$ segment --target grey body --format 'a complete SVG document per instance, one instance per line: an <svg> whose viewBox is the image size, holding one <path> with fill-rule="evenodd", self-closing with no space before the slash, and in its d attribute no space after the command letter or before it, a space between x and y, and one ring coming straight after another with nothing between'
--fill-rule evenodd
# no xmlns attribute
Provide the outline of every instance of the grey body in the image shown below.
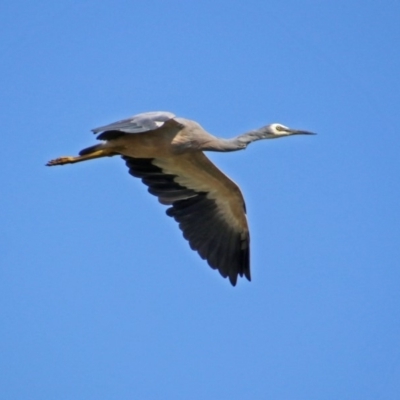
<svg viewBox="0 0 400 400"><path fill-rule="evenodd" d="M232 285L236 285L238 276L244 276L250 281L250 239L244 200L239 187L225 175L204 155L203 151L213 151L224 152L240 150L246 148L248 144L256 140L276 138L298 134L313 134L307 131L294 130L280 124L271 124L230 139L217 138L203 129L197 122L177 117L169 112L148 112L92 130L103 143L82 150L77 157L61 157L51 161L47 165L52 166L78 162L101 157L119 155L126 161L130 174L141 179L150 193L156 196L162 204L168 205L167 214L175 219L191 247L213 268L218 270L223 277L228 277Z"/></svg>

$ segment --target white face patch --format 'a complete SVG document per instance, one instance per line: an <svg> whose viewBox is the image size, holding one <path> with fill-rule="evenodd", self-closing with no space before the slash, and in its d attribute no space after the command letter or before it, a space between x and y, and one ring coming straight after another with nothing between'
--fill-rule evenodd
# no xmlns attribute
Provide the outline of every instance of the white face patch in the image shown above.
<svg viewBox="0 0 400 400"><path fill-rule="evenodd" d="M289 128L281 124L275 123L276 124L272 124L271 127L272 134L277 135L287 135L288 133L288 131L287 131Z"/></svg>

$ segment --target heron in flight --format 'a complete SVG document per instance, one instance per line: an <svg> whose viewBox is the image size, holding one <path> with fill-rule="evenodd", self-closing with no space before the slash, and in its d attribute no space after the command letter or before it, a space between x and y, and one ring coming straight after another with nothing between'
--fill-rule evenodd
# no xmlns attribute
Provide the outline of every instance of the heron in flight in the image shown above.
<svg viewBox="0 0 400 400"><path fill-rule="evenodd" d="M218 138L205 131L197 122L178 117L169 112L145 112L105 126L91 130L102 143L81 150L78 156L65 156L49 161L46 166L70 164L102 157L120 155L125 161L131 175L141 179L152 195L156 196L161 204L170 206L166 211L167 215L174 218L178 222L184 237L195 251L225 278L229 278L230 283L235 287L238 276L251 280L250 269L250 239L244 199L239 187L205 156L204 151L228 152L245 149L250 143L262 139L271 139L300 134L314 134L308 131L293 129L277 123L261 127L230 139Z"/></svg>

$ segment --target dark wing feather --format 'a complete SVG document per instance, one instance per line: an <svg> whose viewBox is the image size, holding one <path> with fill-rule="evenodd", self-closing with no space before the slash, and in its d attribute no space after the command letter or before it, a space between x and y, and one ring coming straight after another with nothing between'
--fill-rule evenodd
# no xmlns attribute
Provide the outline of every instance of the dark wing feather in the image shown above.
<svg viewBox="0 0 400 400"><path fill-rule="evenodd" d="M124 156L130 174L141 179L144 184L148 186L148 191L157 197L162 204L172 206L166 210L167 215L173 218L177 221L185 239L189 242L191 248L199 253L200 257L206 260L213 269L217 269L224 278L228 277L232 285L236 285L238 276L244 276L250 281L249 236L247 226L243 230L228 221L225 215L227 211L223 209L225 202L219 203L204 190L197 190L189 185L183 185L177 182L178 175L167 173L160 167L155 165L152 159L135 158ZM245 211L243 201L243 216Z"/></svg>

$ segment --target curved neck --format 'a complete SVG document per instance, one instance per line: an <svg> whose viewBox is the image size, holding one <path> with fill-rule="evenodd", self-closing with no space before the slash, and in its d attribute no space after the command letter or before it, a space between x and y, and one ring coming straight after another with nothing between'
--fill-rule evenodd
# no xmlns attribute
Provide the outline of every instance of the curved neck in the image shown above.
<svg viewBox="0 0 400 400"><path fill-rule="evenodd" d="M246 148L248 144L258 140L264 139L269 137L265 133L255 130L254 131L250 131L233 138L228 139L222 138L215 138L202 145L202 150L209 151L225 152L242 150Z"/></svg>
<svg viewBox="0 0 400 400"><path fill-rule="evenodd" d="M235 140L236 140L246 145L246 146L251 143L255 141L268 138L268 136L266 133L259 130L253 130L240 135L235 138Z"/></svg>
<svg viewBox="0 0 400 400"><path fill-rule="evenodd" d="M201 146L201 150L208 151L224 152L235 151L243 149L247 146L238 140L238 137L228 139L215 137L213 140L208 141Z"/></svg>

